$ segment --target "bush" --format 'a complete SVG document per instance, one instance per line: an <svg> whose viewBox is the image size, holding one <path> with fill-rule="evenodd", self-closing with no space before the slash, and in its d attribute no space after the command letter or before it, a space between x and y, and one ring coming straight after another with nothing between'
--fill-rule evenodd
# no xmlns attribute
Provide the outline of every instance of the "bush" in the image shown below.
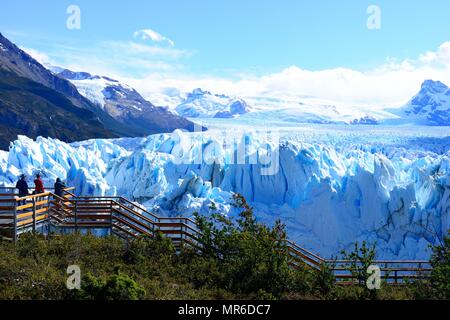
<svg viewBox="0 0 450 320"><path fill-rule="evenodd" d="M430 279L431 285L434 289L436 293L435 296L442 299L450 299L450 230L448 236L444 238L442 244L438 245L433 248L433 254L431 260L432 270Z"/></svg>
<svg viewBox="0 0 450 320"><path fill-rule="evenodd" d="M360 248L358 243L354 243L354 250L348 254L345 250L341 251L344 260L348 260L349 264L347 265L352 271L353 276L358 282L360 286L366 286L366 283L369 276L367 270L373 263L376 257L375 244L370 248L364 240Z"/></svg>
<svg viewBox="0 0 450 320"><path fill-rule="evenodd" d="M359 299L376 299L379 290L370 290L367 286L367 281L370 275L367 271L369 267L373 264L376 256L375 244L369 247L365 241L364 241L360 247L358 243L354 243L354 250L348 254L344 249L341 253L343 255L343 259L349 261L346 267L350 268L353 278L357 280L359 288L354 288L353 293Z"/></svg>
<svg viewBox="0 0 450 320"><path fill-rule="evenodd" d="M234 206L240 210L238 218L232 219L213 212L209 217L195 216L202 236L201 241L205 248L204 256L219 260L218 268L220 276L216 281L220 287L231 291L237 294L247 295L252 293L263 292L279 298L287 289L289 284L292 279L288 261L285 226L278 221L272 229L257 222L253 214L253 210L242 196L234 195Z"/></svg>
<svg viewBox="0 0 450 320"><path fill-rule="evenodd" d="M124 275L117 271L116 273L105 280L100 279L88 273L83 282L81 290L77 293L76 297L85 300L137 300L142 299L145 295L145 289L138 285L133 279L126 275Z"/></svg>
<svg viewBox="0 0 450 320"><path fill-rule="evenodd" d="M135 239L129 244L125 255L125 259L128 263L135 264L141 263L145 261L150 258L153 258L158 260L163 259L170 259L174 256L176 251L171 240L167 237L163 237L159 232L153 239L146 236L142 236Z"/></svg>
<svg viewBox="0 0 450 320"><path fill-rule="evenodd" d="M318 292L320 296L325 297L329 297L332 291L336 284L336 279L333 272L334 265L329 263L324 263L319 271L313 279L313 289Z"/></svg>
<svg viewBox="0 0 450 320"><path fill-rule="evenodd" d="M441 299L450 300L450 230L447 236L443 239L441 243L433 247L433 253L430 262L432 269L429 279L417 281L410 286L416 299L424 300L429 299Z"/></svg>

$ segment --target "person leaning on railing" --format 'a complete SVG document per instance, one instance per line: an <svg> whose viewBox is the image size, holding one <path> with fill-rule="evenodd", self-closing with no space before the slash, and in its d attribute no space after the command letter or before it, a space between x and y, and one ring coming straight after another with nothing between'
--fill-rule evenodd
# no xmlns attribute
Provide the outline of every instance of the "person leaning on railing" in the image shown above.
<svg viewBox="0 0 450 320"><path fill-rule="evenodd" d="M66 187L66 185L62 182L60 178L57 178L55 183L54 185L54 189L55 195L61 198L65 197L64 196L64 190Z"/></svg>
<svg viewBox="0 0 450 320"><path fill-rule="evenodd" d="M40 194L45 193L45 189L40 174L37 174L36 177L35 181L34 179L35 189L35 194Z"/></svg>
<svg viewBox="0 0 450 320"><path fill-rule="evenodd" d="M35 187L34 194L41 194L45 193L45 189L40 174L38 174L37 173L36 178L34 181ZM41 197L39 197L35 200L40 201L41 199Z"/></svg>
<svg viewBox="0 0 450 320"><path fill-rule="evenodd" d="M23 173L20 177L19 181L17 182L16 187L19 191L19 198L22 198L28 196L28 189L29 189L28 185L26 181L26 177ZM26 200L21 200L20 202L19 200L19 205L26 204Z"/></svg>

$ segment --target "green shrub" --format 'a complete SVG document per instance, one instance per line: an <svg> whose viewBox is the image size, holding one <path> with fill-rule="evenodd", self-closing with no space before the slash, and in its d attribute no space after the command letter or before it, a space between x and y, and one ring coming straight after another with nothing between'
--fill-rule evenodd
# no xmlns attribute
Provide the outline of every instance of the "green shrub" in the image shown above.
<svg viewBox="0 0 450 320"><path fill-rule="evenodd" d="M429 279L420 280L411 284L411 289L415 298L420 300L435 299L441 299L450 300L450 231L448 231L448 235L443 239L441 243L433 247L433 253L430 262L432 269Z"/></svg>
<svg viewBox="0 0 450 320"><path fill-rule="evenodd" d="M240 212L237 219L228 218L218 213L213 213L208 217L195 215L202 236L201 241L205 247L204 256L220 260L218 272L221 276L215 281L220 287L231 291L237 294L253 294L261 290L279 298L287 289L292 278L288 260L285 226L278 221L272 229L256 221L253 210L242 196L234 195L234 205Z"/></svg>
<svg viewBox="0 0 450 320"><path fill-rule="evenodd" d="M128 245L125 256L125 260L130 263L133 264L141 263L150 258L162 259L174 256L176 251L171 240L167 237L163 237L161 233L157 233L155 238L150 238L146 236L142 236L135 239L131 242Z"/></svg>
<svg viewBox="0 0 450 320"><path fill-rule="evenodd" d="M444 237L442 244L438 245L433 248L433 254L430 261L433 269L431 273L430 280L431 285L435 292L435 297L437 298L449 300L450 298L450 230L447 237Z"/></svg>
<svg viewBox="0 0 450 320"><path fill-rule="evenodd" d="M133 279L126 275L117 272L105 280L100 279L88 273L83 282L82 288L78 294L81 299L98 300L137 300L142 299L145 295L145 289L138 285Z"/></svg>
<svg viewBox="0 0 450 320"><path fill-rule="evenodd" d="M333 272L334 264L332 263L323 263L319 271L315 275L313 278L313 289L318 292L320 296L328 298L336 284L336 280L335 276Z"/></svg>

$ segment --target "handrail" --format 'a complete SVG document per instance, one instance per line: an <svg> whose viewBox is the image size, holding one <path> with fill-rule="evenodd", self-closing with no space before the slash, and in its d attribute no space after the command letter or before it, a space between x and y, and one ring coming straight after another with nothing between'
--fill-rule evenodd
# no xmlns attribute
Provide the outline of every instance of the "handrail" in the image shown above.
<svg viewBox="0 0 450 320"><path fill-rule="evenodd" d="M54 195L54 193L48 192L43 192L45 193L35 194L30 194L26 196L22 197L18 197L12 198L10 199L14 199L17 202L40 197L46 197L52 195ZM63 191L67 193L70 193L69 190L73 190L76 188L72 187L68 187L63 189ZM54 190L54 188L53 188L45 188L43 189ZM12 194L10 195L14 196L17 194ZM18 189L16 188L9 188L12 189ZM76 195L71 194L71 195L75 196ZM33 188L28 188L31 189L35 189ZM2 188L1 186L0 189Z"/></svg>
<svg viewBox="0 0 450 320"><path fill-rule="evenodd" d="M321 257L313 253L302 247L301 247L297 244L296 243L289 240L285 240L285 242L286 242L293 247L298 249L302 252L318 260L319 261L323 262L326 260Z"/></svg>
<svg viewBox="0 0 450 320"><path fill-rule="evenodd" d="M46 192L44 193L38 194L34 194L22 197L16 198L15 199L16 202L23 201L28 199L32 199L30 200L37 198L50 196L51 194L50 192Z"/></svg>
<svg viewBox="0 0 450 320"><path fill-rule="evenodd" d="M113 199L121 201L126 203L149 215L159 222L162 221L171 221L175 220L186 221L194 225L196 225L195 221L187 217L162 217L158 216L142 207L137 205L129 200L125 198L116 196L107 197L103 196L99 197L91 196L81 196L76 198L81 199L90 199L95 200L99 199L102 200ZM185 226L198 234L200 234L197 230L188 225ZM128 209L126 206L123 207ZM120 202L119 205L121 205Z"/></svg>
<svg viewBox="0 0 450 320"><path fill-rule="evenodd" d="M429 261L411 260L375 260L373 261L374 263L383 264L387 263L394 264L412 264L421 263L426 264L430 263ZM349 263L355 263L355 261L353 260L333 260L329 259L331 260L325 260L327 261L336 263L340 264ZM357 261L356 261L358 263L362 263Z"/></svg>
<svg viewBox="0 0 450 320"><path fill-rule="evenodd" d="M18 188L14 187L8 187L0 186L0 190L18 190ZM73 187L67 187L63 190L74 190L77 188ZM48 187L44 186L44 189L52 190L56 189L53 187ZM34 187L30 187L27 189L34 189Z"/></svg>
<svg viewBox="0 0 450 320"><path fill-rule="evenodd" d="M139 210L141 210L146 213L158 220L159 219L161 219L162 218L158 216L153 213L150 212L145 209L138 206L129 200L125 198L116 196L108 197L103 197L105 196L100 197L90 196L79 196L78 199L117 199L125 202L135 207L139 208Z"/></svg>

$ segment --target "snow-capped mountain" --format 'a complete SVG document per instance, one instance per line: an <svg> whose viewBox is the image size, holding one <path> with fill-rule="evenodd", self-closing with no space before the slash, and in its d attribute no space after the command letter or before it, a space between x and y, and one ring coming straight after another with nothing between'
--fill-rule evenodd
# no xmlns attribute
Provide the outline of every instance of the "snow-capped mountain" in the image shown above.
<svg viewBox="0 0 450 320"><path fill-rule="evenodd" d="M84 72L74 72L70 70L59 67L54 67L52 66L50 67L53 72L59 76L68 80L87 80L93 78L93 77L90 73Z"/></svg>
<svg viewBox="0 0 450 320"><path fill-rule="evenodd" d="M98 106L115 119L124 124L131 125L141 133L146 135L156 133L167 132L171 132L176 129L185 129L189 131L194 131L194 124L182 117L176 115L161 107L157 107L150 102L146 100L133 88L109 77L92 75L86 72L75 72L66 69L62 71L58 69L52 69L59 71L57 75L68 80L75 85L79 92L85 97Z"/></svg>
<svg viewBox="0 0 450 320"><path fill-rule="evenodd" d="M440 81L426 80L422 85L419 93L410 100L406 106L398 110L394 110L395 113L400 116L403 122L409 122L422 125L443 126L450 126L450 88Z"/></svg>
<svg viewBox="0 0 450 320"><path fill-rule="evenodd" d="M157 108L141 97L137 91L127 85L123 84L116 80L102 76L95 76L85 72L74 72L66 69L57 74L62 77L72 82L81 94L116 118L125 118L128 112L136 110L141 112L144 108L150 111Z"/></svg>
<svg viewBox="0 0 450 320"><path fill-rule="evenodd" d="M136 137L156 133L171 132L177 129L194 130L194 123L165 110L154 106L143 98L134 90L105 77L96 77L86 73L76 73L56 68L48 69L0 34L0 43L3 47L0 51L0 65L1 79L5 84L0 87L0 105L8 106L1 109L0 124L3 128L0 132L0 148L6 149L10 141L16 138L19 133L32 137L40 135L54 137L67 141L73 141L90 138L111 137ZM99 104L99 95L106 95L104 102Z"/></svg>
<svg viewBox="0 0 450 320"><path fill-rule="evenodd" d="M7 149L11 140L15 140L19 134L31 137L44 136L50 136L69 142L83 139L117 137L134 133L133 130L128 130L80 94L74 85L68 81L58 77L53 74L37 61L6 38L0 32L0 149Z"/></svg>
<svg viewBox="0 0 450 320"><path fill-rule="evenodd" d="M244 100L238 98L234 98L224 95L213 94L210 92L198 88L187 94L187 95L183 102L178 105L174 110L181 116L191 118L233 118L247 113L251 110Z"/></svg>
<svg viewBox="0 0 450 320"><path fill-rule="evenodd" d="M65 79L58 77L53 73L42 65L28 54L6 38L0 33L0 43L2 46L2 50L0 50L0 68L6 71L11 72L19 76L41 84L66 96L76 107L89 110L97 113L99 111L97 107L91 103L78 92L75 86Z"/></svg>

